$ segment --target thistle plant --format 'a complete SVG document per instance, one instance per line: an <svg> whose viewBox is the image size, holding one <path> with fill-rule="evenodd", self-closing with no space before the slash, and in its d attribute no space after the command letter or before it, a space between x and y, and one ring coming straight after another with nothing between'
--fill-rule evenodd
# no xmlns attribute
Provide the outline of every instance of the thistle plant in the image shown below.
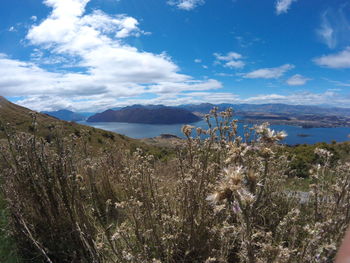
<svg viewBox="0 0 350 263"><path fill-rule="evenodd" d="M151 262L157 263L196 262L260 263L266 262L332 262L350 220L350 163L331 164L332 154L324 149L316 149L317 162L308 173L312 182L307 192L289 190L287 186L290 159L285 153L285 146L280 142L287 136L285 132L272 131L267 123L254 126L244 126L243 135L238 134L238 121L233 119L233 109L221 113L215 108L205 117L208 128L197 128L186 125L182 130L186 139L176 149L176 156L164 162L140 149L133 152L117 145L102 149L96 155L96 150L91 151L85 135L63 138L57 133L50 142L37 137L35 133L31 135L8 133L8 142L1 145L1 191L6 200L10 217L11 233L23 258L29 260L36 257L36 262Z"/></svg>

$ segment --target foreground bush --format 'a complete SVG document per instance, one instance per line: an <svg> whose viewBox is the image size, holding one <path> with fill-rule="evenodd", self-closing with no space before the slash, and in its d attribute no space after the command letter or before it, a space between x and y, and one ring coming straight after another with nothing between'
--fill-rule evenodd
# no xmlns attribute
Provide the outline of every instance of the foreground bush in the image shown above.
<svg viewBox="0 0 350 263"><path fill-rule="evenodd" d="M208 130L184 125L183 131L187 138L183 147L178 148L177 157L165 163L161 162L139 150L132 154L124 149L111 148L100 153L98 157L91 155L84 137L61 138L57 136L49 143L34 136L22 134L9 134L9 143L1 149L2 156L1 191L7 202L13 235L22 258L36 262L255 262L332 262L350 219L349 164L339 164L334 168L330 168L331 153L322 149L315 149L321 163L309 171L313 183L307 193L289 191L285 188L289 163L289 159L281 153L284 146L277 144L286 136L283 132L275 133L265 124L251 128L246 127L244 138L237 135L237 121L232 120L232 111L219 113L214 109L207 117Z"/></svg>

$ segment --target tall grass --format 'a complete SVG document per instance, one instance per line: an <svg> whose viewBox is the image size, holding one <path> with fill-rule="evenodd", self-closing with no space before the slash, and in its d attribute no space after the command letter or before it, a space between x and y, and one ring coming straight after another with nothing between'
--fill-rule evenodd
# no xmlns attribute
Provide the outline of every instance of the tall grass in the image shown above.
<svg viewBox="0 0 350 263"><path fill-rule="evenodd" d="M309 171L312 184L309 193L292 192L286 188L288 167L290 162L280 149L284 147L278 143L287 134L271 131L267 124L245 129L245 135L241 138L237 133L237 121L232 120L232 110L220 113L214 108L207 117L208 130L184 125L183 132L187 138L183 146L178 148L176 157L162 162L140 150L133 152L114 146L96 156L91 154L85 136L65 138L56 135L54 141L48 142L33 135L8 133L8 142L1 150L2 162L1 191L6 201L12 234L19 252L24 259L35 262L239 262L253 263L266 262L332 262L350 219L349 164L341 162L333 168L330 164L331 153L322 149L315 150L321 163Z"/></svg>

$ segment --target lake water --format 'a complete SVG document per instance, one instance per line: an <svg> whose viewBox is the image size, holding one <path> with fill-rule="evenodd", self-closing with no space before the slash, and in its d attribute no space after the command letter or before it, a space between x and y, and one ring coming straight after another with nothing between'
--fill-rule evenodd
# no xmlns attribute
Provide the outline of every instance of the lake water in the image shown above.
<svg viewBox="0 0 350 263"><path fill-rule="evenodd" d="M299 144L313 144L319 142L324 142L331 143L333 139L338 142L349 141L348 135L350 134L350 127L324 128L302 128L297 126L281 125L271 125L271 128L277 131L283 131L287 132L288 136L283 143L292 145ZM132 138L149 138L158 136L161 134L172 134L183 138L184 137L181 131L182 124L162 125L141 124L113 122L89 122L81 121L80 124L82 124L122 134ZM207 125L205 121L199 121L190 125L207 129ZM239 134L242 135L243 131L243 124L239 123ZM307 135L307 137L297 136L301 134Z"/></svg>

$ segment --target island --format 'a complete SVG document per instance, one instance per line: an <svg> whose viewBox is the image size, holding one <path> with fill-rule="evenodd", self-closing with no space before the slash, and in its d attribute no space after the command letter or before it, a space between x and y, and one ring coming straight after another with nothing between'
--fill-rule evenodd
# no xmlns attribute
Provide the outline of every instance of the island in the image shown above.
<svg viewBox="0 0 350 263"><path fill-rule="evenodd" d="M184 124L196 122L202 119L188 110L184 109L159 105L144 106L140 105L135 105L127 107L117 110L110 109L103 112L95 114L87 119L88 122L122 122L129 123L152 124Z"/></svg>

